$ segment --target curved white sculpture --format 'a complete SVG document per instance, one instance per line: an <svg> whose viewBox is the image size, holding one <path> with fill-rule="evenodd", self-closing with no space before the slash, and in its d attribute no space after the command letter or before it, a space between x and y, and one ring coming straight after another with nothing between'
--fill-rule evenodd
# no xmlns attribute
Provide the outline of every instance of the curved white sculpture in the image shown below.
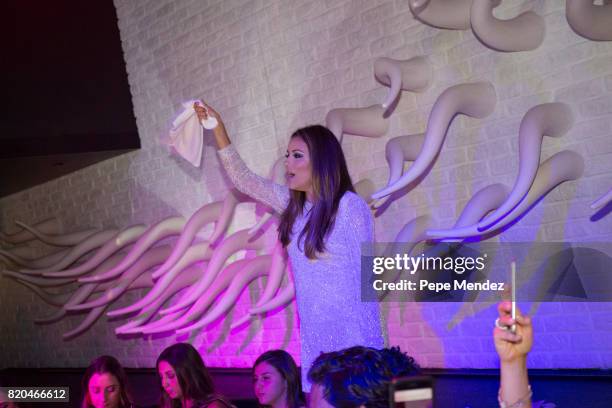
<svg viewBox="0 0 612 408"><path fill-rule="evenodd" d="M33 284L39 287L53 287L64 286L74 282L74 279L70 278L58 279L49 279L41 277L25 274L18 272L8 270L0 271L0 275L4 276L25 282Z"/></svg>
<svg viewBox="0 0 612 408"><path fill-rule="evenodd" d="M190 305L198 299L214 280L221 269L229 257L236 252L243 249L250 250L263 250L266 246L267 237L264 235L257 237L251 237L247 230L241 230L221 242L213 254L204 274L198 282L190 288L180 300L174 305L160 311L161 315L175 312Z"/></svg>
<svg viewBox="0 0 612 408"><path fill-rule="evenodd" d="M385 152L386 160L389 167L389 175L386 187L392 186L401 176L405 161L415 161L422 149L425 139L423 133L411 135L399 136L391 139L386 143ZM387 196L372 203L372 209L381 208L391 196Z"/></svg>
<svg viewBox="0 0 612 408"><path fill-rule="evenodd" d="M389 118L384 116L386 109L379 105L373 105L369 107L359 108L339 108L330 110L326 117L326 125L329 129L341 142L344 133L353 135L376 138L385 135L389 128Z"/></svg>
<svg viewBox="0 0 612 408"><path fill-rule="evenodd" d="M70 250L69 248L65 248L58 251L36 258L25 258L9 250L0 249L0 257L11 262L14 267L9 269L29 268L27 269L38 269L47 268L61 261L61 259L65 257Z"/></svg>
<svg viewBox="0 0 612 408"><path fill-rule="evenodd" d="M102 284L96 283L89 283L80 286L77 290L73 292L69 300L56 312L50 316L33 320L37 324L48 324L57 322L67 315L67 310L69 306L81 303L87 299L94 292L103 290ZM101 270L106 270L111 268L118 264L125 255L126 254L115 254L107 259L92 272L93 275ZM47 281L51 281L51 279L46 279Z"/></svg>
<svg viewBox="0 0 612 408"><path fill-rule="evenodd" d="M185 225L175 245L171 254L168 258L152 275L155 280L167 272L181 259L192 243L198 232L206 225L218 219L224 206L223 201L217 201L203 206L194 213L189 219ZM221 223L225 223L223 220Z"/></svg>
<svg viewBox="0 0 612 408"><path fill-rule="evenodd" d="M117 234L118 230L114 229L110 229L95 233L82 241L81 243L75 246L58 262L46 268L36 269L28 269L26 268L20 269L20 273L35 275L42 275L48 272L52 272L61 270L69 266L87 253L102 246Z"/></svg>
<svg viewBox="0 0 612 408"><path fill-rule="evenodd" d="M66 340L70 339L79 335L88 329L101 317L108 306L108 304L104 304L104 305L91 309L85 319L74 329L63 334L63 339ZM145 276L141 276L130 284L126 290L140 289L152 286L152 280L149 272Z"/></svg>
<svg viewBox="0 0 612 408"><path fill-rule="evenodd" d="M111 317L124 315L130 313L140 310L153 303L171 284L176 277L186 268L199 261L209 260L212 254L208 241L190 246L183 256L168 272L159 278L151 290L141 299L132 305L128 306L108 312Z"/></svg>
<svg viewBox="0 0 612 408"><path fill-rule="evenodd" d="M431 84L433 76L433 69L431 64L426 57L419 56L406 60L397 60L384 57L378 58L374 64L374 70L375 78L382 84L390 87L389 93L382 105L386 111L398 97L402 90L417 92L422 92L428 88Z"/></svg>
<svg viewBox="0 0 612 408"><path fill-rule="evenodd" d="M287 262L285 250L277 241L275 220L271 212L265 211L255 227L235 233L215 244L225 233L232 219L236 205L248 198L231 190L223 201L205 205L190 217L187 223L183 217L169 217L148 228L144 226L133 226L122 231L110 230L98 232L77 245L44 257L31 258L32 251L27 248L11 248L0 252L4 264L30 267L19 272L8 270L3 273L31 290L44 301L60 308L49 316L34 320L38 324L47 324L60 321L70 313L87 313L78 326L63 335L64 339L74 338L92 326L113 302L117 301L126 291L138 288L151 288L144 297L132 305L108 312L108 316L118 316L137 311L137 316L116 330L117 334L141 333L149 334L184 328L194 324L205 324L206 319L226 313L235 304L235 299L250 280L267 273L270 277L255 306L264 309L274 304L287 304L293 297L294 289L291 283L281 289L281 283L287 274ZM46 237L39 231L32 232L25 230L10 236L12 240L36 238L58 244L58 240L74 239L78 234ZM243 250L265 252L252 259L237 260L224 267L229 257ZM54 294L42 288L71 285L79 278L80 286L71 293ZM186 311L181 306L174 312L167 310L160 312L161 307L181 291L174 303L187 302L191 307ZM270 176L279 181L284 180L284 159L279 159L273 169ZM216 223L207 241L194 242L199 232L210 222ZM173 244L157 246L163 240L179 235ZM247 321L253 316L249 313L243 318ZM124 248L135 241L129 251ZM54 225L50 222L43 229ZM187 299L195 295L195 301ZM203 298L198 296L203 290Z"/></svg>
<svg viewBox="0 0 612 408"><path fill-rule="evenodd" d="M19 221L15 221L16 224L32 234L34 236L41 241L49 245L56 246L71 246L79 244L84 240L90 237L100 229L95 228L91 228L81 231L58 235L52 235L44 233L36 228Z"/></svg>
<svg viewBox="0 0 612 408"><path fill-rule="evenodd" d="M416 19L428 25L435 27L444 29L465 30L470 28L470 7L473 0L408 0L410 10ZM493 3L498 3L502 0L498 0Z"/></svg>
<svg viewBox="0 0 612 408"><path fill-rule="evenodd" d="M222 299L199 321L189 326L175 330L177 334L186 333L204 327L218 319L230 309L242 291L249 282L263 275L271 267L271 256L267 255L262 255L248 261L247 265L243 268L237 276L231 283Z"/></svg>
<svg viewBox="0 0 612 408"><path fill-rule="evenodd" d="M536 49L542 44L545 34L545 24L544 19L532 11L528 11L508 20L500 20L494 17L493 10L498 4L490 0L473 0L470 12L470 21L473 32L482 43L488 47L497 51L510 52L527 51Z"/></svg>
<svg viewBox="0 0 612 408"><path fill-rule="evenodd" d="M575 33L585 38L596 41L612 41L612 3L608 1L604 1L602 5L594 4L594 0L566 0L566 18L570 26Z"/></svg>
<svg viewBox="0 0 612 408"><path fill-rule="evenodd" d="M282 288L276 296L266 303L258 307L250 308L249 313L254 316L262 314L284 306L291 302L295 297L295 287L293 282L288 282L288 284Z"/></svg>
<svg viewBox="0 0 612 408"><path fill-rule="evenodd" d="M278 241L275 245L271 255L271 263L265 288L260 297L251 309L258 308L271 301L278 291L281 286L283 278L286 274L286 270L288 262L286 251L280 242ZM250 312L237 320L230 326L232 329L245 323L252 318L253 315Z"/></svg>
<svg viewBox="0 0 612 408"><path fill-rule="evenodd" d="M462 211L453 228L461 228L473 225L479 221L490 212L500 207L508 197L509 192L508 187L501 183L497 183L484 187L472 196Z"/></svg>
<svg viewBox="0 0 612 408"><path fill-rule="evenodd" d="M144 325L155 315L165 302L172 298L177 293L185 288L190 286L197 280L199 269L197 266L191 266L181 272L179 276L173 280L170 286L164 290L162 294L152 303L144 308L136 317L126 324L115 329L115 334L128 334L139 333L141 332L138 326Z"/></svg>
<svg viewBox="0 0 612 408"><path fill-rule="evenodd" d="M539 166L542 140L544 136L559 137L567 133L573 124L573 116L570 107L563 103L546 103L531 108L522 119L519 131L519 171L514 185L510 194L505 202L489 216L477 224L480 230L485 230L497 222L517 205L529 190Z"/></svg>
<svg viewBox="0 0 612 408"><path fill-rule="evenodd" d="M143 326L134 327L129 331L134 332L141 332L145 334L162 333L162 332L173 331L180 328L185 327L199 319L210 307L221 293L228 288L237 275L248 263L249 259L244 259L235 262L223 269L210 287L204 293L192 306L188 311L178 311L164 316L160 319Z"/></svg>
<svg viewBox="0 0 612 408"><path fill-rule="evenodd" d="M214 230L209 239L209 241L213 244L225 233L230 223L236 207L239 201L235 195L231 192L226 195L226 196L223 202L220 214L219 215L215 224Z"/></svg>
<svg viewBox="0 0 612 408"><path fill-rule="evenodd" d="M612 201L612 189L611 189L604 195L592 203L591 206L592 209L597 209L601 208L607 204L608 202Z"/></svg>
<svg viewBox="0 0 612 408"><path fill-rule="evenodd" d="M453 118L458 114L462 114L477 118L484 118L493 112L497 100L493 86L488 82L476 82L453 86L445 90L438 98L432 108L428 121L424 144L417 158L409 170L394 183L373 194L373 198L378 200L405 187L422 175L432 162L440 150L449 126Z"/></svg>
<svg viewBox="0 0 612 408"><path fill-rule="evenodd" d="M555 187L563 182L574 180L582 176L584 169L584 160L578 153L568 150L564 150L554 155L545 161L539 168L533 183L528 193L516 207L505 217L491 228L484 232L488 235L495 233L514 221L526 211L535 203ZM463 238L479 236L484 233L478 230L477 223L473 225L450 229L428 230L427 235L431 238Z"/></svg>
<svg viewBox="0 0 612 408"><path fill-rule="evenodd" d="M89 272L99 265L110 256L130 244L136 241L146 230L146 226L142 225L136 225L127 228L119 232L96 252L92 257L85 262L75 267L59 271L45 272L41 275L49 277L75 277L80 276Z"/></svg>
<svg viewBox="0 0 612 408"><path fill-rule="evenodd" d="M110 270L100 274L93 275L89 277L80 279L79 282L98 282L117 277L134 263L150 248L158 241L167 237L179 234L186 223L185 217L168 217L157 224L151 227L145 232L140 237L126 257L116 266Z"/></svg>
<svg viewBox="0 0 612 408"><path fill-rule="evenodd" d="M157 247L149 251L125 271L118 282L114 282L114 286L107 290L98 298L85 303L71 304L65 308L69 311L75 311L86 310L106 305L115 300L130 287L130 285L144 273L153 267L162 263L169 255L171 251L170 246L166 245ZM146 279L147 287L153 286L152 277L150 273Z"/></svg>
<svg viewBox="0 0 612 408"><path fill-rule="evenodd" d="M31 231L22 228L20 231L13 233L8 233L0 231L0 241L4 241L11 244L21 244L37 238ZM44 234L53 235L61 234L61 222L56 218L49 218L32 225L36 230Z"/></svg>

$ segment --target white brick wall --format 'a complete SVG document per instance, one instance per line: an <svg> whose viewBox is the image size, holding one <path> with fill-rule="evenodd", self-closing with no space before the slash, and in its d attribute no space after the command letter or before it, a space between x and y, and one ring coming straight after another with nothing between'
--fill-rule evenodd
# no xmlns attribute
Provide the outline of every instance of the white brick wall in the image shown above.
<svg viewBox="0 0 612 408"><path fill-rule="evenodd" d="M535 104L554 101L569 103L575 116L575 125L565 137L544 141L543 158L568 147L586 158L585 177L554 191L501 238L515 241L519 235L544 241L573 240L612 241L612 215L594 221L588 204L612 187L612 42L591 42L574 34L565 21L563 1L506 1L495 14L504 19L531 7L546 19L547 33L543 46L532 52L498 54L479 43L470 31L437 30L413 20L407 1L187 0L115 0L142 149L0 200L0 227L10 230L12 220L36 221L57 214L68 230L84 226L121 227L140 222L151 224L168 215L190 215L203 204L221 198L228 187L208 140L201 170L168 153L158 142L184 99L203 97L222 113L234 142L252 168L263 175L285 147L288 135L298 126L323 121L328 110L337 107L361 107L381 101L386 92L373 78L373 61L380 56L403 59L426 54L434 65L434 85L423 94L404 94L392 118L389 133L381 139L345 138L344 147L354 181L368 176L380 187L386 182L385 143L391 137L424 131L431 106L446 87L463 82L488 79L494 83L499 102L493 115L484 120L458 118L451 127L435 167L421 185L397 201L376 222L378 241L390 241L406 221L429 212L443 227L452 223L474 191L494 182L513 183L517 168L518 125L525 112ZM10 366L81 366L100 353L114 353L129 366L152 366L158 352L175 337L148 339L117 339L111 332L118 323L101 320L88 332L72 341L61 341L61 334L78 324L82 316L73 316L55 325L37 327L31 320L54 312L28 290L4 278L0 282L0 304L5 313L0 338L1 361ZM497 364L490 336L495 308L482 304L385 304L391 344L399 344L427 367L493 367ZM529 363L535 367L612 367L609 316L611 304L535 304L522 306L536 314L536 344ZM220 325L191 339L205 354L209 366L248 366L262 350L285 345L297 356L298 338L293 311L280 311L258 328L234 331ZM239 211L239 225L253 221L248 209ZM244 310L249 295L245 293L237 308Z"/></svg>

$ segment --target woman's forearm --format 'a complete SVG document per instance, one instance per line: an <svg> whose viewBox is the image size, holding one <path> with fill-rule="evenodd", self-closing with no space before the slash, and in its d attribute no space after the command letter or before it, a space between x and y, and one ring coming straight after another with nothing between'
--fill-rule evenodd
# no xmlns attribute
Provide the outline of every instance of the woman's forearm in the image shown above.
<svg viewBox="0 0 612 408"><path fill-rule="evenodd" d="M218 126L213 129L213 132L216 143L219 150L224 148L228 146L231 142L228 135L225 127L223 122L221 121L220 120Z"/></svg>
<svg viewBox="0 0 612 408"><path fill-rule="evenodd" d="M522 357L510 362L501 361L500 372L501 376L500 391L500 398L510 407L518 401L523 399L523 404L515 405L524 408L531 408L531 401L528 377L526 361L526 357Z"/></svg>

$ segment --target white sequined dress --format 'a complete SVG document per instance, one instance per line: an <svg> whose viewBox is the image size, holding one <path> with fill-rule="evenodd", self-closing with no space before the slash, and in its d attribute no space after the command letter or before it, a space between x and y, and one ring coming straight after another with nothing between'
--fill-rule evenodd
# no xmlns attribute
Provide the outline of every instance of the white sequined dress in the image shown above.
<svg viewBox="0 0 612 408"><path fill-rule="evenodd" d="M302 380L306 392L311 388L305 375L312 363L321 352L333 351L356 345L382 348L384 343L377 303L362 302L360 290L360 248L361 242L371 242L373 238L373 218L365 201L353 192L346 192L341 199L333 228L325 240L326 252L314 260L307 259L301 243L299 248L295 238L288 244L288 252L294 277L300 327ZM237 189L272 208L280 215L289 201L289 188L257 175L250 171L233 146L229 146L218 151L222 164ZM296 238L306 224L311 206L307 201L303 215L297 217L294 223L292 236Z"/></svg>

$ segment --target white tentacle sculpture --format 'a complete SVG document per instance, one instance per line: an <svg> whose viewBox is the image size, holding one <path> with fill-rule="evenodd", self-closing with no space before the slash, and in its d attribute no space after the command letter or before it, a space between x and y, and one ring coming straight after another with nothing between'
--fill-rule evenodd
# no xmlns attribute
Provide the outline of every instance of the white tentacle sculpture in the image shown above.
<svg viewBox="0 0 612 408"><path fill-rule="evenodd" d="M74 279L70 278L58 279L51 279L25 274L18 272L7 270L5 270L0 272L1 275L17 280L30 283L35 285L39 287L55 287L68 285L74 282Z"/></svg>
<svg viewBox="0 0 612 408"><path fill-rule="evenodd" d="M390 87L388 95L382 105L385 110L392 106L402 90L417 92L422 92L428 88L431 84L433 76L433 69L431 64L426 57L419 56L406 60L396 60L388 58L378 58L374 64L374 70L375 78L382 84Z"/></svg>
<svg viewBox="0 0 612 408"><path fill-rule="evenodd" d="M45 318L34 319L36 324L48 324L56 322L62 319L67 313L69 307L83 302L94 292L103 290L103 284L95 283L89 283L80 286L72 295L68 301L62 306L62 308L50 316ZM101 270L107 270L117 265L126 254L116 254L110 257L101 264L90 273L95 274ZM51 279L46 279L47 281L51 281Z"/></svg>
<svg viewBox="0 0 612 408"><path fill-rule="evenodd" d="M479 230L486 230L501 219L517 205L529 190L537 171L540 160L541 145L544 136L557 137L564 135L572 127L573 117L571 109L565 103L546 103L531 108L523 117L519 131L519 171L514 185L510 194L505 202L495 211L478 224Z"/></svg>
<svg viewBox="0 0 612 408"><path fill-rule="evenodd" d="M151 227L140 237L126 257L116 266L110 270L100 274L93 275L89 277L80 279L79 282L93 282L102 281L113 278L119 275L134 263L150 248L157 242L162 239L179 234L186 223L185 217L170 217L161 221L157 224Z"/></svg>
<svg viewBox="0 0 612 408"><path fill-rule="evenodd" d="M477 223L490 212L500 207L507 199L509 190L507 186L501 183L497 183L484 187L472 196L462 211L453 228L463 228Z"/></svg>
<svg viewBox="0 0 612 408"><path fill-rule="evenodd" d="M191 216L185 225L173 249L172 253L161 267L155 271L154 278L159 277L168 271L184 254L190 246L199 232L208 224L212 222L216 222L220 215L224 206L223 201L218 201L204 205ZM210 237L206 240L210 241ZM221 222L225 224L226 221Z"/></svg>
<svg viewBox="0 0 612 408"><path fill-rule="evenodd" d="M258 237L251 237L246 229L237 232L222 241L216 249L204 273L197 283L191 287L179 301L174 305L165 309L160 311L161 314L168 314L189 306L196 301L211 284L229 257L236 252L244 249L249 250L263 250L266 246L267 237L263 234Z"/></svg>
<svg viewBox="0 0 612 408"><path fill-rule="evenodd" d="M592 203L591 206L592 209L597 209L601 208L607 204L608 202L612 201L612 189L605 194L601 197Z"/></svg>
<svg viewBox="0 0 612 408"><path fill-rule="evenodd" d="M2 251L3 263L16 268L24 266L29 268L18 271L6 270L3 275L16 280L34 292L46 302L59 308L52 315L34 320L38 324L47 324L60 321L70 313L85 313L84 319L75 328L63 334L65 340L80 335L94 324L112 303L118 301L127 290L150 288L144 297L132 305L108 312L108 316L119 316L138 311L137 316L116 330L117 334L141 333L148 334L186 328L190 325L205 326L210 319L214 320L228 311L248 283L260 276L269 275L264 291L254 306L262 311L248 314L241 319L247 322L255 313L262 313L275 304L280 306L293 300L295 290L291 282L281 289L281 283L287 274L286 250L277 242L275 220L270 211L265 211L255 227L224 237L233 217L236 206L248 198L232 190L222 201L204 205L186 221L184 217L169 217L147 228L142 225L126 228L119 232L115 229L97 232L72 247L47 256L36 258L20 256L33 253L27 248L11 248ZM44 236L53 223L44 222L40 231L25 230L9 236L14 241L34 238L55 245L83 236L83 232ZM235 261L224 267L229 257L243 250L263 252L254 258ZM78 281L80 286L71 293L53 293L44 289L73 284ZM201 230L213 221L215 226L205 241L196 241ZM284 170L280 159L270 174L275 179L284 179ZM177 236L173 243L159 246L158 243ZM175 304L164 311L159 310L171 299Z"/></svg>
<svg viewBox="0 0 612 408"><path fill-rule="evenodd" d="M31 231L22 228L20 231L11 234L0 231L0 241L4 241L11 244L21 244L36 239L36 236ZM32 225L36 230L44 234L56 235L61 233L61 224L57 218L49 218Z"/></svg>
<svg viewBox="0 0 612 408"><path fill-rule="evenodd" d="M202 242L189 247L188 249L175 265L165 274L158 279L152 289L141 299L132 305L111 311L107 314L110 316L119 316L131 313L140 310L153 303L171 284L176 277L186 268L199 261L209 260L212 255L212 251L208 242Z"/></svg>
<svg viewBox="0 0 612 408"><path fill-rule="evenodd" d="M67 311L74 311L85 310L109 304L116 299L129 288L131 284L143 274L155 266L161 264L169 256L171 249L168 245L153 248L149 251L123 273L120 279L116 281L112 281L112 286L96 299L83 303L78 303L67 306ZM151 274L145 281L152 283L147 286L153 286Z"/></svg>
<svg viewBox="0 0 612 408"><path fill-rule="evenodd" d="M24 229L28 231L38 239L46 244L54 246L72 246L78 244L100 230L97 228L90 228L82 231L72 232L72 233L52 235L44 233L31 226L19 221L14 222Z"/></svg>
<svg viewBox="0 0 612 408"><path fill-rule="evenodd" d="M85 319L74 329L63 334L63 339L66 340L75 337L90 328L104 313L104 311L109 307L108 303L91 309ZM126 290L141 289L149 287L152 285L151 273L149 272L130 283Z"/></svg>
<svg viewBox="0 0 612 408"><path fill-rule="evenodd" d="M465 30L470 28L470 7L473 0L408 0L410 10L416 19L428 25L435 27L444 29ZM498 0L494 3L498 3L502 0Z"/></svg>
<svg viewBox="0 0 612 408"><path fill-rule="evenodd" d="M528 193L522 200L509 214L487 231L485 231L488 236L498 232L503 228L513 222L520 216L528 210L539 200L558 185L564 182L577 179L582 176L584 169L584 160L578 153L568 150L564 150L554 155L548 159L539 167L533 183ZM477 223L473 225L450 229L428 230L427 235L431 238L464 238L478 236L484 233L478 230Z"/></svg>
<svg viewBox="0 0 612 408"><path fill-rule="evenodd" d="M484 118L493 112L497 100L493 86L488 82L476 82L453 86L445 90L437 99L431 111L428 121L424 144L419 155L409 170L394 183L373 194L373 198L378 200L405 187L422 175L432 163L442 146L446 134L452 120L458 113L477 118Z"/></svg>
<svg viewBox="0 0 612 408"><path fill-rule="evenodd" d="M230 264L220 272L217 278L209 288L204 293L192 306L187 312L182 310L163 316L162 318L143 326L133 327L130 331L135 333L140 332L147 334L160 333L175 330L187 326L198 319L206 312L221 293L227 289L236 276L248 263L249 259L243 259Z"/></svg>
<svg viewBox="0 0 612 408"><path fill-rule="evenodd" d="M247 265L243 268L237 276L231 283L222 299L199 321L189 326L175 330L177 334L186 333L204 327L218 319L230 309L242 291L247 285L251 281L263 275L271 267L271 256L267 255L262 255L248 261Z"/></svg>
<svg viewBox="0 0 612 408"><path fill-rule="evenodd" d="M35 275L43 275L44 273L58 271L62 270L71 265L85 254L102 246L117 234L118 230L114 229L110 229L95 233L87 238L79 244L75 246L58 262L46 268L36 269L20 269L20 273Z"/></svg>
<svg viewBox="0 0 612 408"><path fill-rule="evenodd" d="M386 109L379 105L371 105L373 106L361 108L339 108L330 110L326 117L326 125L329 129L338 139L341 143L342 138L345 133L353 135L376 138L385 135L389 128L389 118L384 116Z"/></svg>
<svg viewBox="0 0 612 408"><path fill-rule="evenodd" d="M196 236L198 232L208 224L214 221L215 227L207 242L215 242L221 235L225 233L232 219L238 201L233 190L226 196L224 200L205 205L193 214L185 226L171 254L161 267L152 274L155 280L170 270L184 255Z"/></svg>
<svg viewBox="0 0 612 408"><path fill-rule="evenodd" d="M138 326L146 324L159 310L163 305L176 294L183 289L191 286L198 278L199 267L194 265L182 271L180 275L172 281L171 285L165 289L161 295L152 303L144 308L139 314L128 323L115 329L116 334L128 334L139 333L141 332ZM134 328L138 328L134 331L132 329Z"/></svg>
<svg viewBox="0 0 612 408"><path fill-rule="evenodd" d="M604 0L603 4L599 5L592 0L566 0L566 18L570 26L575 33L585 38L596 41L612 41L612 3L608 0Z"/></svg>
<svg viewBox="0 0 612 408"><path fill-rule="evenodd" d="M80 276L89 272L102 263L107 258L120 250L136 241L146 230L146 226L142 225L135 225L127 228L119 232L104 245L89 259L85 262L75 267L59 271L45 272L44 271L43 276L52 277L75 277Z"/></svg>
<svg viewBox="0 0 612 408"><path fill-rule="evenodd" d="M251 309L256 309L271 301L278 291L281 286L283 278L286 274L286 272L288 261L286 252L280 241L277 241L272 252L271 259L271 264L266 285L262 294L255 304ZM242 325L251 319L254 315L249 312L244 316L235 321L231 326L232 329Z"/></svg>
<svg viewBox="0 0 612 408"><path fill-rule="evenodd" d="M249 310L249 313L254 316L263 314L278 308L285 306L289 303L295 299L295 288L294 284L291 280L287 285L282 288L276 296L266 303L258 307L255 307Z"/></svg>
<svg viewBox="0 0 612 408"><path fill-rule="evenodd" d="M479 40L486 46L497 51L508 52L513 52L534 50L542 44L545 34L545 26L544 19L530 10L508 20L500 20L494 17L493 10L499 3L488 0L473 0L470 12L470 19L472 30Z"/></svg>
<svg viewBox="0 0 612 408"><path fill-rule="evenodd" d="M389 174L387 187L391 186L400 179L405 161L413 161L417 159L424 143L424 133L411 135L400 136L390 139L387 143L385 149L386 160L389 167ZM372 209L381 208L391 196L389 195L372 203Z"/></svg>
<svg viewBox="0 0 612 408"><path fill-rule="evenodd" d="M10 269L18 269L22 268L35 269L47 268L61 261L61 259L65 257L70 250L69 248L63 248L58 251L36 258L26 258L15 252L17 251L0 249L0 258L4 258L12 263L13 267ZM29 252L30 248L24 248Z"/></svg>

